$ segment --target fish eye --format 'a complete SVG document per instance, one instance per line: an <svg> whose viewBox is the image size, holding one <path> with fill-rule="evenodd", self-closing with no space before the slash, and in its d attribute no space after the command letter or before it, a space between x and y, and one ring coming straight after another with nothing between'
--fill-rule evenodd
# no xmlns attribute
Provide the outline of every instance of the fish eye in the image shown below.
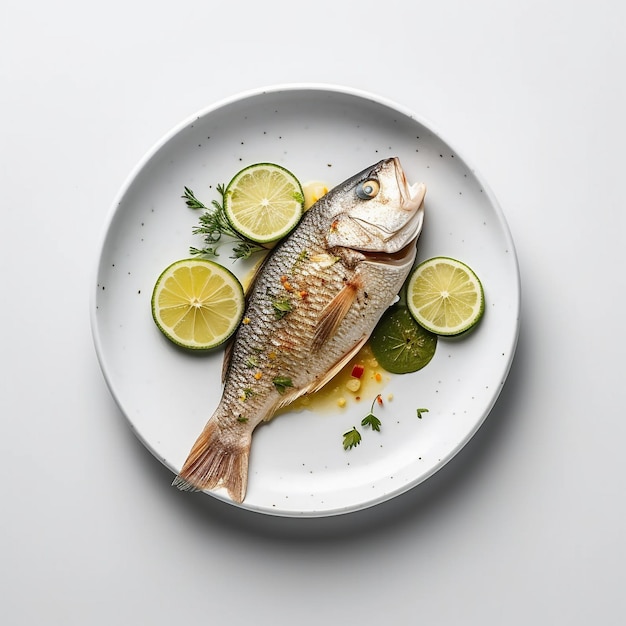
<svg viewBox="0 0 626 626"><path fill-rule="evenodd" d="M358 184L356 188L356 193L358 197L364 200L368 200L374 198L378 194L380 190L380 186L377 180L373 179L368 179Z"/></svg>

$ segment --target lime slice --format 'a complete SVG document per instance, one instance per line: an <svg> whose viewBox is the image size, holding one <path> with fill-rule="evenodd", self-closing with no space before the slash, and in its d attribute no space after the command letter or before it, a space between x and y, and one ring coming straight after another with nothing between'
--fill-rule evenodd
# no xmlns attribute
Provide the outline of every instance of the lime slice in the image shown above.
<svg viewBox="0 0 626 626"><path fill-rule="evenodd" d="M407 286L407 305L415 320L425 328L436 334L450 336L462 333L473 327L480 319L484 312L484 295L481 283L474 271L464 263L448 257L434 257L418 265L409 279Z"/></svg>
<svg viewBox="0 0 626 626"><path fill-rule="evenodd" d="M406 307L396 305L386 311L374 330L369 341L371 349L380 366L389 372L401 374L418 371L429 363L435 354L437 342L437 336L417 324Z"/></svg>
<svg viewBox="0 0 626 626"><path fill-rule="evenodd" d="M151 301L153 318L158 327L168 339L183 347L200 350L213 348L221 344L229 338L237 327L242 317L244 308L244 296L242 286L234 275L222 266L212 261L201 259L187 259L175 262L165 269L156 281Z"/></svg>
<svg viewBox="0 0 626 626"><path fill-rule="evenodd" d="M260 163L246 167L235 175L226 188L224 198L224 207L226 215L233 228L246 238L257 243L270 243L287 235L298 223L303 213L304 195L301 185L293 174L279 165L268 163Z"/></svg>

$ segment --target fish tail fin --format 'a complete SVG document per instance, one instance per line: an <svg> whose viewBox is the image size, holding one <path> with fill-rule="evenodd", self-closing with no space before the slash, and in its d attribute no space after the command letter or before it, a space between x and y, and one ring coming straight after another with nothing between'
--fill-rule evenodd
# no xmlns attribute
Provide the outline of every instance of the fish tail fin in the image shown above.
<svg viewBox="0 0 626 626"><path fill-rule="evenodd" d="M248 465L251 438L234 441L231 437L224 438L216 420L210 419L193 446L180 472L172 484L182 491L212 490L221 487L226 489L233 501L240 503L244 499L247 487Z"/></svg>

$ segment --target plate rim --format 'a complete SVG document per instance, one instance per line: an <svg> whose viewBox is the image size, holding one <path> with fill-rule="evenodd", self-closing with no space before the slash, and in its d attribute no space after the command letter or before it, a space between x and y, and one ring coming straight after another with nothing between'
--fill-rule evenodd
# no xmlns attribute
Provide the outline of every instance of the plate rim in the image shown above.
<svg viewBox="0 0 626 626"><path fill-rule="evenodd" d="M233 104L268 94L279 94L285 92L323 92L358 98L383 106L420 124L447 146L462 160L479 183L494 212L510 253L515 279L515 303L511 305L516 317L514 330L508 356L497 392L492 395L491 402L485 405L480 418L458 443L427 472L401 486L378 497L355 505L320 510L292 511L233 502L218 492L203 492L204 494L241 509L277 517L314 518L342 515L367 509L392 499L409 491L430 478L447 464L467 445L487 419L499 398L512 366L519 340L521 321L521 281L519 261L512 235L501 206L493 191L473 162L428 119L394 100L367 90L338 84L318 82L293 82L268 85L241 91L220 99L198 110L173 126L148 148L127 175L120 186L105 215L97 242L97 254L90 274L91 284L89 304L91 334L100 370L110 393L133 433L156 459L171 470L170 464L158 454L134 426L115 393L112 378L105 365L104 347L98 326L97 310L98 279L101 269L106 241L119 208L133 183L155 155L174 138L196 121Z"/></svg>

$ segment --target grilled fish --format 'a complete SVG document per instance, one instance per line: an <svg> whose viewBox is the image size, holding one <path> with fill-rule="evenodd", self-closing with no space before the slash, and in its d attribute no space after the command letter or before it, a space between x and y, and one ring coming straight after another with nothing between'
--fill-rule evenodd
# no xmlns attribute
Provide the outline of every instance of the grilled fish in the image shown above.
<svg viewBox="0 0 626 626"><path fill-rule="evenodd" d="M261 422L269 420L276 411L303 395L315 392L331 379L364 345L381 316L396 297L415 260L417 240L422 228L426 188L424 184L409 185L398 157L382 160L333 188L310 208L290 235L272 250L257 273L249 290L244 318L225 354L222 400L197 439L173 484L181 490L213 490L224 487L233 501L242 502L246 495L249 455L253 431Z"/></svg>

